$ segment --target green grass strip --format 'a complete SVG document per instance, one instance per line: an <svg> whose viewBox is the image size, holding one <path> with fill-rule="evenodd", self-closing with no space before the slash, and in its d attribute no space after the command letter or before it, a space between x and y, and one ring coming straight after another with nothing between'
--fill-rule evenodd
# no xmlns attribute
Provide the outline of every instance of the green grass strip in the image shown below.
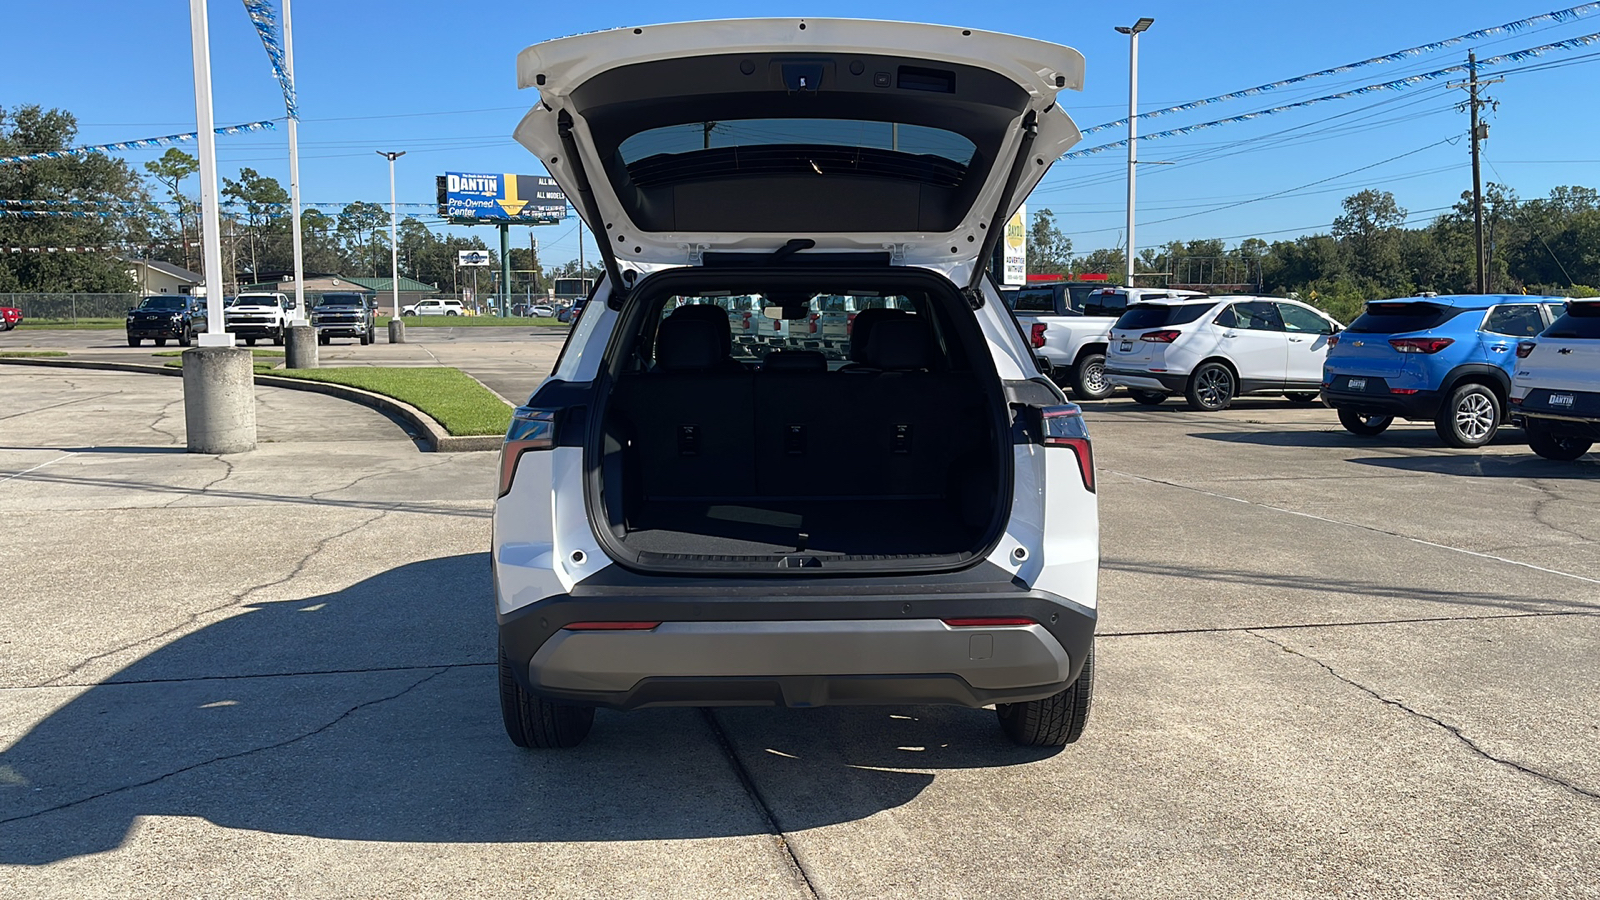
<svg viewBox="0 0 1600 900"><path fill-rule="evenodd" d="M272 375L338 384L370 391L397 399L416 407L431 417L453 435L486 435L503 434L509 426L512 408L498 396L458 369L447 367L381 367L351 366L336 368L273 370Z"/></svg>
<svg viewBox="0 0 1600 900"><path fill-rule="evenodd" d="M274 350L250 348L253 357L262 358L283 358L285 355L285 351L279 350ZM183 350L166 350L152 353L152 356L161 357L181 357Z"/></svg>
<svg viewBox="0 0 1600 900"><path fill-rule="evenodd" d="M124 318L80 318L75 321L71 320L26 320L16 326L16 330L105 330L125 328L126 322Z"/></svg>
<svg viewBox="0 0 1600 900"><path fill-rule="evenodd" d="M23 358L46 357L64 357L68 355L65 351L46 350L41 351L0 351L0 358Z"/></svg>
<svg viewBox="0 0 1600 900"><path fill-rule="evenodd" d="M401 319L407 327L548 327L568 328L568 324L559 322L553 317L528 318L524 317L500 317L483 315L463 316L409 316ZM378 317L378 327L386 328L390 317Z"/></svg>

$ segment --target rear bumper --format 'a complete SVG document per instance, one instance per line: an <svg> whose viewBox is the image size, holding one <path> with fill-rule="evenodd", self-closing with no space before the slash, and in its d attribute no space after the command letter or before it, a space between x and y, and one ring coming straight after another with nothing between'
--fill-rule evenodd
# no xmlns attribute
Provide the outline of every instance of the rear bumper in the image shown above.
<svg viewBox="0 0 1600 900"><path fill-rule="evenodd" d="M1119 368L1107 366L1106 373L1112 384L1138 390L1146 390L1170 393L1182 393L1187 389L1188 376L1184 374L1164 373L1154 373L1143 370Z"/></svg>
<svg viewBox="0 0 1600 900"><path fill-rule="evenodd" d="M732 594L589 597L560 594L499 617L500 640L519 680L533 693L552 699L616 709L690 705L760 705L807 706L896 703L977 706L1042 698L1063 690L1076 679L1093 638L1096 611L1043 592L1005 586L968 593L887 594L879 596L754 596L742 589ZM651 631L572 631L566 624L595 621L660 621ZM951 627L941 620L949 618L1026 616L1036 624L998 627Z"/></svg>
<svg viewBox="0 0 1600 900"><path fill-rule="evenodd" d="M1394 416L1407 419L1430 420L1434 418L1442 402L1442 395L1436 391L1420 391L1414 394L1373 393L1341 391L1324 388L1321 392L1322 401L1329 407L1335 409L1348 409L1364 415Z"/></svg>

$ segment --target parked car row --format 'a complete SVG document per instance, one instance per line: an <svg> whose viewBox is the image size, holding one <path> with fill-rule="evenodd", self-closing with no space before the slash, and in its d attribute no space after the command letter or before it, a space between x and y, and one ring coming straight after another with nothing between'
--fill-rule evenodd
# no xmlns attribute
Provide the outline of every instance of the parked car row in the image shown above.
<svg viewBox="0 0 1600 900"><path fill-rule="evenodd" d="M161 347L171 339L181 346L191 346L195 337L208 329L207 305L204 299L186 295L153 295L145 297L126 314L125 329L128 346L139 347L146 338ZM294 300L285 294L274 292L247 292L224 300L224 330L238 337L246 346L254 346L258 340L269 340L279 347L285 344L289 322L296 307ZM334 337L352 338L364 345L375 342L375 318L376 300L361 292L328 292L321 295L311 310L310 322L316 329L319 344L328 345Z"/></svg>
<svg viewBox="0 0 1600 900"><path fill-rule="evenodd" d="M1066 284L1010 292L1018 320L1053 376L1083 399L1103 399L1122 386L1138 404L1158 405L1174 394L1183 396L1192 410L1225 410L1240 394L1277 393L1307 405L1320 397L1349 432L1366 438L1380 434L1397 418L1432 423L1442 443L1455 448L1486 446L1504 425L1523 425L1532 449L1550 459L1577 459L1600 438L1600 301L1519 295L1428 295L1371 302L1348 328L1305 302L1278 298L1094 289L1076 293ZM1098 336L1112 295L1123 310L1105 332L1103 350Z"/></svg>

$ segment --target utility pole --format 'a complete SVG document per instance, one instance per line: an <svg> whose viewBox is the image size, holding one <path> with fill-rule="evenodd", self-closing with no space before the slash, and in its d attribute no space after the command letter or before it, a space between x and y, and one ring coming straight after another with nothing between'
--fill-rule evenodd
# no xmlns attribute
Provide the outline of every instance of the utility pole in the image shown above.
<svg viewBox="0 0 1600 900"><path fill-rule="evenodd" d="M1132 288L1135 269L1135 185L1137 164L1137 138L1138 54L1138 36L1153 24L1153 18L1142 17L1132 26L1117 26L1115 30L1130 37L1130 71L1128 129L1126 265L1126 287Z"/></svg>
<svg viewBox="0 0 1600 900"><path fill-rule="evenodd" d="M1480 143L1488 137L1488 124L1480 121L1480 108L1493 105L1493 101L1481 98L1479 89L1504 80L1481 81L1478 77L1475 51L1469 51L1468 61L1469 77L1468 82L1449 85L1455 88L1466 88L1469 92L1469 99L1466 104L1470 115L1471 159L1473 188L1474 241L1476 261L1476 285L1478 294L1488 294L1488 283L1483 224L1483 205L1481 179Z"/></svg>

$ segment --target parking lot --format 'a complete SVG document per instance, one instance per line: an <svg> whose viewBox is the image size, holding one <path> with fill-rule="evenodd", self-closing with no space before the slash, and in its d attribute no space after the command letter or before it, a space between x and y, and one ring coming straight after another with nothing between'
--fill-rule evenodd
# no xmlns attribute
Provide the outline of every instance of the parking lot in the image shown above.
<svg viewBox="0 0 1600 900"><path fill-rule="evenodd" d="M1060 752L1019 749L1002 738L990 711L947 708L675 709L600 714L587 744L573 751L521 752L505 739L495 698L494 626L487 557L495 454L422 454L396 424L366 409L299 392L258 388L263 444L253 453L221 458L183 454L181 381L129 373L0 368L0 522L6 523L0 631L0 896L539 896L543 897L1600 896L1600 690L1593 675L1600 648L1600 459L1547 463L1507 431L1484 452L1442 450L1430 426L1396 426L1375 441L1349 436L1329 410L1249 397L1214 415L1114 400L1086 407L1099 467L1103 559L1095 707L1084 740ZM560 344L432 334L417 328L414 344L345 349L463 367L515 400L534 386Z"/></svg>

